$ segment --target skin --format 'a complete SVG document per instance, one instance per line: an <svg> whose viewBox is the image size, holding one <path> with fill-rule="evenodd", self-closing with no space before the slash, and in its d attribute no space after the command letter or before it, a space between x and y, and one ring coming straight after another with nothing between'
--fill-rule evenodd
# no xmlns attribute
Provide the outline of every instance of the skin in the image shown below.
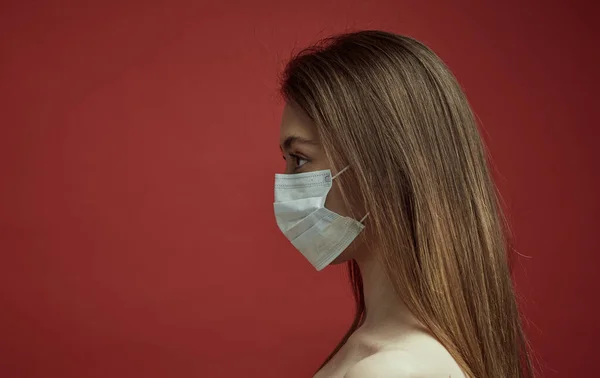
<svg viewBox="0 0 600 378"><path fill-rule="evenodd" d="M376 258L376 252L365 247L375 243L368 243L369 232L364 232L332 263L337 264L354 258L360 267L363 281L367 314L364 324L352 335L344 346L314 378L432 377L464 377L463 373L447 351L414 317L399 298L386 278L383 267ZM280 145L286 164L285 173L292 174L330 169L331 165L319 141L319 137L316 127L305 113L288 104L284 108L280 130ZM343 216L350 216L342 197L337 182L333 179L333 186L326 199L325 207ZM341 174L353 174L351 167ZM357 209L357 213L364 213L363 209ZM365 224L368 230L368 218Z"/></svg>

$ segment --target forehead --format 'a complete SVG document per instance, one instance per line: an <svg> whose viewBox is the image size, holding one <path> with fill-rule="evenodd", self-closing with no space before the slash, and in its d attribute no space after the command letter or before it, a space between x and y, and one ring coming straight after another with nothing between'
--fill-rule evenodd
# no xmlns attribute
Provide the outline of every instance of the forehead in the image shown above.
<svg viewBox="0 0 600 378"><path fill-rule="evenodd" d="M289 137L294 136L316 141L318 140L318 135L316 127L306 113L288 104L286 104L283 111L280 129L280 143L282 143Z"/></svg>

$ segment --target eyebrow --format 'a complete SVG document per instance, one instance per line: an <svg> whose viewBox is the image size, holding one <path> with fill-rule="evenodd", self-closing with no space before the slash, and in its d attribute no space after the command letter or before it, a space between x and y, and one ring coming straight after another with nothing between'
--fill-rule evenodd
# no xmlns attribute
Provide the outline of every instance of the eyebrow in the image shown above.
<svg viewBox="0 0 600 378"><path fill-rule="evenodd" d="M301 143L306 144L317 145L318 143L317 141L305 138L298 136L293 135L288 137L287 137L281 145L280 148L283 149L290 149L293 144L296 143Z"/></svg>

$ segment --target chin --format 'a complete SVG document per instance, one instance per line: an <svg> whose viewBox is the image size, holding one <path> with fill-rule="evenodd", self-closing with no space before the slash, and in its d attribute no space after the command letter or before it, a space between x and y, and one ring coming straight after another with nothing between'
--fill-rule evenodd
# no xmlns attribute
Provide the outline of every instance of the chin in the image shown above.
<svg viewBox="0 0 600 378"><path fill-rule="evenodd" d="M350 253L347 253L351 251L344 251L342 254L332 261L329 265L338 265L349 261L353 258Z"/></svg>
<svg viewBox="0 0 600 378"><path fill-rule="evenodd" d="M362 254L364 249L364 245L362 241L354 240L339 256L332 261L329 265L336 265L344 263L356 258L358 254Z"/></svg>

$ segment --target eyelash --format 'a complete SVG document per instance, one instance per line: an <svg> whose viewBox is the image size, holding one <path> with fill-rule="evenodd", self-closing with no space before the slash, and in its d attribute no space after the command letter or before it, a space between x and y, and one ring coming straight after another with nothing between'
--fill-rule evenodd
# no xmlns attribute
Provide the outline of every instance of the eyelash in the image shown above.
<svg viewBox="0 0 600 378"><path fill-rule="evenodd" d="M289 154L290 158L294 159L296 164L296 165L294 168L294 170L298 169L305 165L305 164L309 162L310 161L306 158L293 154ZM298 166L297 164L298 160L301 160L305 162L302 165ZM283 159L287 161L286 157L284 156L283 155Z"/></svg>

